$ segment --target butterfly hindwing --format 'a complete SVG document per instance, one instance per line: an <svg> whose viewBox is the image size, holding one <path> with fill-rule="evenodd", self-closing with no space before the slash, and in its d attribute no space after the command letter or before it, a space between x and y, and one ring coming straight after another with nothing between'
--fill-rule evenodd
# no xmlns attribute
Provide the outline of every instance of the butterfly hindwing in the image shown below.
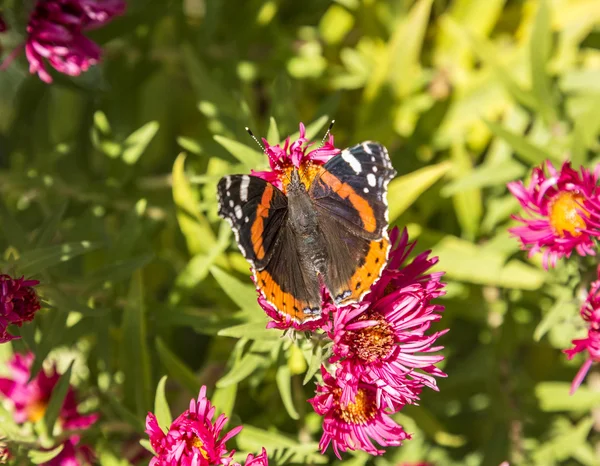
<svg viewBox="0 0 600 466"><path fill-rule="evenodd" d="M266 266L273 252L286 218L288 202L286 197L278 188L262 179L257 177L246 175L230 175L222 178L219 182L217 187L219 203L219 215L229 221L234 232L241 252L254 268L260 270Z"/></svg>
<svg viewBox="0 0 600 466"><path fill-rule="evenodd" d="M386 197L388 183L394 177L396 173L391 164L387 150L380 144L372 142L365 142L344 150L326 163L315 178L310 188L310 194L314 204L341 222L345 224L358 235L371 239L380 239L388 226L388 209Z"/></svg>

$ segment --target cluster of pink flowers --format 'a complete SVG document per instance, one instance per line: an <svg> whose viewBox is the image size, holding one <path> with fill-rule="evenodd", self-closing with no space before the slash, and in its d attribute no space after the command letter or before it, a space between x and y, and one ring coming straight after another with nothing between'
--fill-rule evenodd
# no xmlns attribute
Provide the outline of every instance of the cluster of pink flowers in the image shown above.
<svg viewBox="0 0 600 466"><path fill-rule="evenodd" d="M40 303L34 288L39 282L35 280L26 280L22 277L17 279L14 279L7 275L3 274L0 277L0 343L4 343L19 337L17 337L8 333L8 326L11 325L21 326L26 322L32 321L36 313L41 307Z"/></svg>
<svg viewBox="0 0 600 466"><path fill-rule="evenodd" d="M234 450L227 450L226 443L242 430L242 425L234 428L221 437L221 432L229 419L223 414L219 415L214 423L215 408L206 396L206 387L202 386L197 400L192 399L189 408L173 421L166 434L161 428L156 417L153 413L148 413L146 420L146 429L155 455L150 462L150 466L215 466L219 465L228 466L242 466L233 461ZM268 466L267 453L263 447L262 453L256 456L251 454L247 457L245 466Z"/></svg>
<svg viewBox="0 0 600 466"><path fill-rule="evenodd" d="M521 181L508 183L508 188L519 201L529 217L512 216L523 225L508 230L519 239L524 249L529 250L529 257L541 251L543 255L543 264L546 269L550 266L555 267L559 258L569 258L574 251L581 256L592 256L596 255L595 240L600 237L600 190L598 184L600 173L600 164L597 164L593 172L585 168L576 171L571 167L570 162L564 162L560 170L556 169L551 162L547 161L544 165L533 170L529 186L525 187ZM587 298L581 307L581 315L588 328L587 338L573 340L574 348L565 351L570 360L577 353L587 351L588 357L573 381L571 392L572 394L582 382L593 362L600 361L600 280L591 284Z"/></svg>
<svg viewBox="0 0 600 466"><path fill-rule="evenodd" d="M33 353L23 354L16 353L8 364L11 374L10 378L0 378L0 394L11 404L14 421L20 424L40 421L44 416L53 391L61 375L54 366L48 374L43 369L30 382L31 370L34 359ZM63 465L80 466L91 464L94 456L93 451L89 446L80 445L80 432L92 426L98 419L98 413L84 414L79 412L77 396L74 388L70 385L59 413L58 422L59 427L62 431L69 434L63 444L63 448L57 456L44 464L48 466L59 466Z"/></svg>
<svg viewBox="0 0 600 466"><path fill-rule="evenodd" d="M99 61L101 56L101 48L85 36L83 32L100 27L125 11L125 4L123 0L38 0L29 18L27 29L27 38L24 46L26 55L29 65L30 73L37 73L40 79L47 83L52 82L52 78L46 68L46 62L57 71L72 76L77 76ZM18 48L8 59L3 66L7 66L20 51Z"/></svg>
<svg viewBox="0 0 600 466"><path fill-rule="evenodd" d="M322 314L320 319L300 324L281 314L259 294L258 302L272 320L267 327L305 331L321 329L332 342L332 355L321 369L322 383L317 386L315 397L309 400L315 411L323 417L323 433L320 444L323 453L331 444L336 456L347 450L363 450L375 456L385 453L372 442L376 442L383 447L399 445L411 436L390 417L404 406L418 401L424 386L437 390L436 378L446 376L436 365L443 360L443 356L436 353L443 348L435 345L436 340L447 331L428 333L432 323L440 319L443 307L431 302L444 294L444 285L440 280L444 273L426 273L438 260L429 256L429 251L420 254L413 261L407 260L415 245L409 241L407 232L394 229L388 232L392 246L387 265L379 279L360 303L336 308L323 286L322 293ZM288 137L283 147L270 145L263 139L272 171L252 173L280 187L287 171L296 166L310 178L310 166L305 170L307 161L316 166L324 163L340 151L335 148L333 136L321 147L309 152L304 126L300 123L300 138L291 144Z"/></svg>

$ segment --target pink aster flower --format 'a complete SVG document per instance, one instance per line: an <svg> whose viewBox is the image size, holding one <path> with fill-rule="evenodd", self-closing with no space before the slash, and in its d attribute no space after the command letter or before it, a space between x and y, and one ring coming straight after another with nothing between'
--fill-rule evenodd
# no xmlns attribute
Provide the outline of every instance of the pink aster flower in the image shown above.
<svg viewBox="0 0 600 466"><path fill-rule="evenodd" d="M2 274L0 277L0 344L18 338L8 333L6 328L10 325L16 325L20 327L23 323L33 320L35 314L41 307L40 303L33 287L40 283L36 280L26 280L22 277L17 279L14 279L7 275Z"/></svg>
<svg viewBox="0 0 600 466"><path fill-rule="evenodd" d="M94 460L94 452L88 445L79 445L80 437L76 435L73 435L66 440L63 444L63 448L58 455L49 461L41 464L44 466L87 466L93 464Z"/></svg>
<svg viewBox="0 0 600 466"><path fill-rule="evenodd" d="M305 170L309 161L315 165L321 165L325 163L332 157L341 151L334 146L334 136L330 134L328 140L320 147L311 151L307 151L314 143L308 141L304 124L300 122L299 126L300 138L291 143L289 137L285 140L283 148L279 144L271 146L266 139L262 138L265 148L265 152L268 156L271 170L265 171L251 171L252 175L259 177L273 184L284 191L293 166L299 168L302 175L306 176L310 180L315 176L316 170L309 168ZM307 181L305 177L302 181Z"/></svg>
<svg viewBox="0 0 600 466"><path fill-rule="evenodd" d="M588 295L581 308L581 316L588 326L587 334L586 338L573 340L574 348L563 351L567 354L568 359L572 359L577 353L587 351L588 357L576 375L571 385L570 394L574 393L583 381L593 363L600 361L600 269L599 272L599 280L594 281L590 286Z"/></svg>
<svg viewBox="0 0 600 466"><path fill-rule="evenodd" d="M27 39L25 45L25 53L30 65L30 73L37 73L40 79L47 83L52 82L52 78L46 68L46 62L59 72L72 76L77 76L99 61L101 56L102 49L83 34L85 31L99 27L108 22L115 16L123 13L125 9L125 4L123 0L38 0L33 11L30 16L27 28ZM17 49L8 58L3 67L7 66L21 50Z"/></svg>
<svg viewBox="0 0 600 466"><path fill-rule="evenodd" d="M448 330L427 334L432 323L440 319L444 307L431 302L445 293L444 284L440 282L443 272L426 273L437 261L437 257L428 258L430 251L426 251L408 263L407 258L416 243L409 243L406 229L400 236L398 228L390 230L391 250L388 263L380 279L361 303L342 307L334 313L333 324L328 333L333 342L331 363L338 363L337 377L345 381L341 397L343 403L353 402L361 381L379 387L387 405L402 405L417 402L422 386L437 390L435 377L446 377L435 365L444 359L442 355L434 354L444 347L435 345L436 340Z"/></svg>
<svg viewBox="0 0 600 466"><path fill-rule="evenodd" d="M525 187L522 181L511 182L506 186L519 201L529 217L512 216L523 225L509 229L510 233L520 239L522 248L529 251L529 258L539 252L543 252L543 264L546 269L550 266L554 267L559 258L570 256L574 249L580 256L595 255L593 237L600 237L600 229L589 228L587 224L591 217L598 218L598 214L594 212L598 206L594 201L598 194L597 184L600 173L600 164L596 166L594 173L582 167L579 172L572 169L569 162L565 162L559 172L548 160L545 164L546 172L542 167L534 168L529 186Z"/></svg>
<svg viewBox="0 0 600 466"><path fill-rule="evenodd" d="M53 391L61 375L53 368L49 374L42 369L35 378L29 382L30 372L35 356L31 353L25 355L16 353L8 364L11 374L11 378L0 378L0 394L7 398L14 408L13 415L16 423L36 422L44 416ZM78 409L77 395L74 388L70 386L60 411L58 421L63 430L85 429L95 423L98 418L98 414L81 414Z"/></svg>
<svg viewBox="0 0 600 466"><path fill-rule="evenodd" d="M152 446L156 455L150 462L150 466L187 466L230 465L234 451L228 452L225 443L241 431L242 425L233 429L220 438L221 432L227 421L227 417L222 413L213 425L212 421L216 409L206 397L206 387L202 386L197 401L192 398L189 409L174 420L166 434L161 429L154 414L149 412L146 419L146 429Z"/></svg>
<svg viewBox="0 0 600 466"><path fill-rule="evenodd" d="M268 466L268 459L267 452L263 446L261 454L254 456L253 454L249 454L246 459L244 466ZM232 466L242 466L238 463L232 463Z"/></svg>
<svg viewBox="0 0 600 466"><path fill-rule="evenodd" d="M362 382L359 386L354 401L349 403L343 403L341 399L343 381L335 378L322 366L321 371L323 378L323 384L317 386L317 392L315 397L309 400L316 412L324 417L323 422L323 433L320 443L321 452L325 452L331 443L336 456L341 459L340 453L349 450L362 450L373 455L379 455L385 453L373 445L373 440L382 446L400 446L403 440L410 439L410 435L406 433L402 427L393 421L388 412L388 407L383 399L379 404L379 391L377 387Z"/></svg>

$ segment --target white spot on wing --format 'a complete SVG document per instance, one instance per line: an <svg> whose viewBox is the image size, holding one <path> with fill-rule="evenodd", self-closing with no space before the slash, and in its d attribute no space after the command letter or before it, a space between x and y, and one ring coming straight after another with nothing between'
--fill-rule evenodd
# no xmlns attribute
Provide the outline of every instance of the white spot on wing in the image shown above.
<svg viewBox="0 0 600 466"><path fill-rule="evenodd" d="M369 189L365 187L364 190L363 188L364 193L369 193Z"/></svg>
<svg viewBox="0 0 600 466"><path fill-rule="evenodd" d="M242 178L240 190L240 196L242 201L247 201L248 195L248 189L250 181L250 177L246 175L245 174Z"/></svg>
<svg viewBox="0 0 600 466"><path fill-rule="evenodd" d="M235 214L238 219L241 219L243 214L242 215L242 210L240 206L238 205L236 205L235 208Z"/></svg>
<svg viewBox="0 0 600 466"><path fill-rule="evenodd" d="M352 155L350 151L346 150L343 150L341 154L343 160L347 162L355 173L357 174L361 173L362 169L362 167L358 159Z"/></svg>
<svg viewBox="0 0 600 466"><path fill-rule="evenodd" d="M232 207L234 207L234 201L232 200L229 201L229 206Z"/></svg>
<svg viewBox="0 0 600 466"><path fill-rule="evenodd" d="M227 176L225 177L226 181L226 189L229 190L232 181L230 176Z"/></svg>
<svg viewBox="0 0 600 466"><path fill-rule="evenodd" d="M375 175L371 173L370 172L367 176L367 181L369 185L373 187L377 185L376 184L377 180Z"/></svg>
<svg viewBox="0 0 600 466"><path fill-rule="evenodd" d="M372 170L375 174L378 170L376 166L373 166Z"/></svg>
<svg viewBox="0 0 600 466"><path fill-rule="evenodd" d="M364 150L367 154L371 154L373 153L371 149L369 147L367 143L363 143L362 146Z"/></svg>

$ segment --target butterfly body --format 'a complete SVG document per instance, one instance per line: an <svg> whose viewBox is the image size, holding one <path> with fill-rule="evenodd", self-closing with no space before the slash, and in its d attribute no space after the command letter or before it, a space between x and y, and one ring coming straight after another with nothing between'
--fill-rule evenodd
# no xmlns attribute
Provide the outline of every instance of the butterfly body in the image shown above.
<svg viewBox="0 0 600 466"><path fill-rule="evenodd" d="M222 178L218 184L219 214L231 224L241 251L251 265L257 287L268 302L284 315L299 323L319 318L321 313L321 286L325 285L337 306L359 301L379 277L386 262L390 246L387 236L387 185L395 174L385 148L378 143L366 142L343 151L318 168L310 180L302 179L300 169L293 167L281 190L272 184L258 177L247 175L233 175Z"/></svg>

